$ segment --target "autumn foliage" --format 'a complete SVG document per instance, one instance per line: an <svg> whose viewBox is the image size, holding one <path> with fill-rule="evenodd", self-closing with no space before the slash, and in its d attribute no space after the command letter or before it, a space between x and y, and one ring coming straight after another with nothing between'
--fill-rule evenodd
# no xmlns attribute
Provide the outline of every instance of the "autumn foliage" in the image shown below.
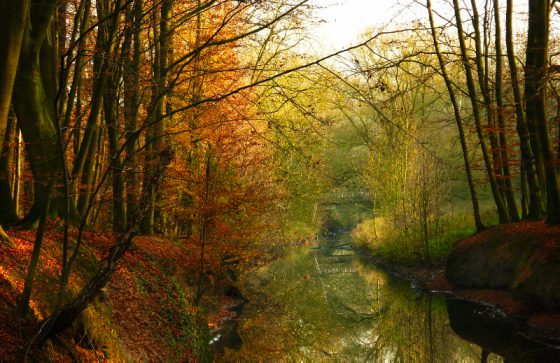
<svg viewBox="0 0 560 363"><path fill-rule="evenodd" d="M229 275L256 268L274 253L269 242L282 240L282 218L288 211L290 192L278 179L276 153L270 146L267 124L257 112L256 75L264 50L257 47L260 34L275 25L288 24L298 17L305 2L268 4L235 1L163 0L48 1L37 5L26 1L6 11L6 24L20 24L5 29L14 39L21 55L15 54L1 89L11 89L1 101L0 222L9 232L0 231L0 292L2 296L1 359L18 359L27 354L58 356L66 347L84 359L185 361L208 358L208 327L198 304L204 293ZM18 315L23 319L25 328L18 332ZM56 340L47 353L44 342Z"/></svg>

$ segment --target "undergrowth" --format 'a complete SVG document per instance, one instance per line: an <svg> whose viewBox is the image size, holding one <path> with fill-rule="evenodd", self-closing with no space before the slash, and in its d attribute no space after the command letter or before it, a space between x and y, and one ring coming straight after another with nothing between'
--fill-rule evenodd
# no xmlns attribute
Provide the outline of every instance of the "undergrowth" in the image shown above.
<svg viewBox="0 0 560 363"><path fill-rule="evenodd" d="M411 265L444 260L450 252L456 241L474 234L476 232L471 212L450 212L439 216L437 220L431 220L428 224L428 238L426 243L421 230L411 225L406 226L396 223L388 218L380 217L366 220L356 226L352 234L354 243L369 250L375 255L387 260L402 264ZM483 211L483 217L489 226L496 223L495 213L489 209Z"/></svg>
<svg viewBox="0 0 560 363"><path fill-rule="evenodd" d="M187 286L174 278L175 266L183 266L182 258L189 257L188 251L175 243L160 237L144 237L144 247L151 245L152 249L133 247L119 264L111 281L94 303L83 312L78 320L61 337L66 343L61 349L55 344L48 344L45 357L57 362L71 353L72 359L83 361L108 361L112 362L161 360L172 362L196 361L201 362L210 361L209 343L210 339L206 316L188 301ZM24 342L13 314L8 314L8 305L14 306L21 291L33 244L33 231L18 231L11 234L16 246L0 248L0 292L4 300L0 307L0 318L14 321L0 321L0 361L18 361ZM60 244L61 230L51 225L47 232L30 302L30 313L36 319L41 319L51 314L57 295L59 283L61 248ZM72 276L68 284L65 302L72 300L96 271L99 259L105 256L113 241L112 236L102 236L88 233L74 267ZM158 251L165 251L173 250L168 259L159 259ZM13 342L9 348L2 345L7 342Z"/></svg>

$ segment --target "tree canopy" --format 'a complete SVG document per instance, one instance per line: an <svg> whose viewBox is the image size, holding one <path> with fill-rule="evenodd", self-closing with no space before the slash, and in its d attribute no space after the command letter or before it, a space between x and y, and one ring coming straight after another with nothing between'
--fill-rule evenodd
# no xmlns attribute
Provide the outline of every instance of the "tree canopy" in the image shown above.
<svg viewBox="0 0 560 363"><path fill-rule="evenodd" d="M312 15L314 7L309 0L240 1L230 0L19 0L0 3L0 238L3 248L14 248L19 243L10 231L34 230L33 245L16 306L21 317L27 317L43 253L55 253L59 263L51 307L38 317L32 343L38 347L70 326L101 293L138 235L167 237L190 251L189 270L194 289L193 302L199 303L215 275L257 269L289 242L313 241L321 231L346 229L366 220L356 233L370 233L388 241L410 258L430 259L449 248L450 231L468 228L480 231L492 224L544 219L549 224L560 224L560 185L558 180L560 145L560 103L557 58L558 34L551 20L560 14L556 1L528 0L526 13L517 11L515 1L412 1L409 5L419 12L417 20L368 29L354 45L325 56L314 51L306 30L321 21ZM73 280L81 273L77 261L96 245L91 230L111 237L112 246L98 255L76 292ZM52 229L60 231L60 243L46 252L43 243Z"/></svg>

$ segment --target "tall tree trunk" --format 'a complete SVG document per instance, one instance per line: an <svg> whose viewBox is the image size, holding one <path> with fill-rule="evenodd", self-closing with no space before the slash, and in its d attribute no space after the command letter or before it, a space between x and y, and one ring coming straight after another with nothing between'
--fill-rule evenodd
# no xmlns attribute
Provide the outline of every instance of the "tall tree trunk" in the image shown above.
<svg viewBox="0 0 560 363"><path fill-rule="evenodd" d="M520 142L520 146L522 161L522 167L529 190L528 211L527 218L535 220L541 219L543 215L543 206L541 194L540 185L537 179L537 173L535 169L535 160L531 146L530 137L526 119L524 103L521 92L513 39L513 0L507 0L506 21L506 44L509 68L510 69L511 85L514 97L516 116L516 127Z"/></svg>
<svg viewBox="0 0 560 363"><path fill-rule="evenodd" d="M158 34L155 48L154 67L155 88L152 95L150 115L147 120L151 123L150 128L153 130L148 130L149 137L145 139L148 144L146 165L148 170L146 177L151 178L150 173L158 159L154 156L159 154L161 150L162 141L164 130L164 100L169 91L167 83L169 54L172 36L172 27L170 22L172 17L173 6L174 0L162 0L161 7L161 14L159 20L159 31L153 31ZM153 234L156 208L155 198L157 194L155 190L151 194L153 200L149 201L149 207L144 221L142 224L142 232L146 234ZM153 30L157 29L156 23Z"/></svg>
<svg viewBox="0 0 560 363"><path fill-rule="evenodd" d="M489 23L487 10L485 13L483 30L484 40L480 31L480 17L476 1L471 0L471 6L473 10L472 22L474 30L475 52L475 61L479 87L483 97L487 121L488 138L490 145L490 154L492 158L492 169L494 177L496 180L498 197L502 200L505 209L506 201L504 197L505 185L502 178L503 172L503 162L500 151L501 147L499 140L496 134L496 114L493 103L489 81L490 81L489 73L488 38ZM500 218L500 222L504 223L509 221L509 214L507 219Z"/></svg>
<svg viewBox="0 0 560 363"><path fill-rule="evenodd" d="M94 66L94 71L96 79L92 93L91 107L87 121L83 138L81 142L77 157L74 163L71 176L74 181L72 189L77 190L79 178L84 172L84 168L89 154L96 154L94 137L96 127L103 103L103 95L107 86L109 78L108 74L110 65L109 62L113 58L116 45L116 37L120 20L120 10L116 15L112 17L110 22L106 22L99 27L96 42L96 56ZM110 0L96 0L96 6L98 17L107 18L112 14L121 8L123 0L116 0L114 9L110 9Z"/></svg>
<svg viewBox="0 0 560 363"><path fill-rule="evenodd" d="M119 125L118 126L120 103L120 91L121 80L123 76L123 67L128 66L125 56L130 48L131 36L130 31L125 31L123 36L118 36L114 39L115 45L108 67L107 72L109 78L108 85L104 91L104 111L109 147L109 151L111 158L111 167L113 202L112 216L113 218L113 231L118 232L124 232L127 224L126 217L127 219L123 164L121 154L119 153L120 145L119 141L121 137ZM130 15L134 9L125 9L125 27L130 25L131 19ZM120 45L121 52L118 51Z"/></svg>
<svg viewBox="0 0 560 363"><path fill-rule="evenodd" d="M205 277L207 276L205 272L205 264L204 262L208 239L208 233L210 218L207 208L209 199L210 191L211 162L212 154L210 146L209 145L207 149L205 172L204 203L203 205L201 219L200 245L199 277L198 281L197 292L194 299L195 304L198 305L206 289L205 286Z"/></svg>
<svg viewBox="0 0 560 363"><path fill-rule="evenodd" d="M12 100L12 92L15 80L25 28L29 14L30 6L30 0L21 0L17 1L4 1L0 2L0 143L4 141L5 137L11 100ZM0 243L9 243L9 239L0 225ZM3 144L0 144L0 155L2 152Z"/></svg>
<svg viewBox="0 0 560 363"><path fill-rule="evenodd" d="M472 172L468 155L468 148L459 107L452 84L448 75L443 57L441 53L434 23L431 1L427 0L427 6L430 23L432 39L440 67L453 108L456 123L459 135L463 158L471 199L476 230L480 231L485 228L480 216L480 210L472 175Z"/></svg>
<svg viewBox="0 0 560 363"><path fill-rule="evenodd" d="M126 200L127 218L130 218L132 212L136 209L138 200L137 188L138 182L137 157L136 157L138 142L136 137L134 136L138 126L138 110L140 106L140 82L142 42L141 22L143 10L143 0L135 0L133 11L131 12L130 19L133 45L132 49L132 57L129 50L123 50L123 58L132 61L128 64L125 64L123 71L123 79L125 87L124 92L124 114L126 122L125 138L126 142L126 158L123 164L126 170L126 181L127 191Z"/></svg>
<svg viewBox="0 0 560 363"><path fill-rule="evenodd" d="M103 133L98 123L93 130L92 141L94 146L89 149L85 164L83 167L83 172L81 178L81 189L78 201L77 207L80 214L83 215L92 201L90 199L92 189L95 182L96 168L96 157L98 157L100 146L100 140L102 140Z"/></svg>
<svg viewBox="0 0 560 363"><path fill-rule="evenodd" d="M503 65L502 56L503 58L502 47L502 37L500 15L500 9L499 0L494 0L495 34L496 64L495 84L496 112L499 129L499 139L501 150L500 160L503 171L503 178L504 192L506 199L510 219L511 223L519 221L519 213L516 201L509 164L508 140L506 134L506 129L503 111L504 107L503 103L502 88Z"/></svg>
<svg viewBox="0 0 560 363"><path fill-rule="evenodd" d="M75 32L79 29L80 40L78 44L72 81L66 102L61 98L59 107L61 116L64 108L64 118L61 126L65 129L69 126L74 106L74 102L80 102L79 90L82 84L82 73L85 62L84 57L86 50L86 44L85 33L89 26L89 22L91 7L91 0L82 1L75 18ZM68 61L65 68L69 69L72 57L68 55ZM79 125L74 125L76 134L78 131ZM76 123L78 123L79 117L76 113ZM77 112L81 112L78 106L77 108ZM79 137L75 137L75 140L79 140ZM67 78L67 77L68 71L65 76ZM67 79L62 81L67 81Z"/></svg>
<svg viewBox="0 0 560 363"><path fill-rule="evenodd" d="M50 0L31 6L31 13L27 22L20 56L20 60L13 95L13 101L19 125L26 143L26 150L35 185L33 206L24 219L23 224L27 226L33 226L38 222L43 206L47 199L47 186L52 180L57 187L62 179L64 167L59 155L58 132L56 126L56 120L57 70L56 37L54 32L53 17L56 7L56 0ZM65 211L61 197L57 197L52 200L50 215L63 215Z"/></svg>
<svg viewBox="0 0 560 363"><path fill-rule="evenodd" d="M551 5L548 0L529 0L529 19L525 73L525 96L527 121L529 125L533 125L536 131L536 136L539 146L539 150L532 149L536 156L540 153L545 173L547 202L546 206L547 222L551 224L560 224L560 192L556 167L556 160L552 148L549 131L546 108L547 88L548 55L549 19Z"/></svg>
<svg viewBox="0 0 560 363"><path fill-rule="evenodd" d="M0 140L4 140L10 109L10 105L12 98L12 92L16 75L25 27L29 13L30 0L21 0L19 1L4 1L0 2Z"/></svg>
<svg viewBox="0 0 560 363"><path fill-rule="evenodd" d="M460 9L458 0L453 0L458 35L461 51L461 55L466 77L469 96L473 111L473 116L475 123L477 134L479 138L481 149L487 175L494 199L500 222L503 223L507 222L509 218L505 204L497 184L492 165L489 155L484 134L481 123L481 119L477 93L470 63L468 58L467 49L464 38L465 34L463 28Z"/></svg>
<svg viewBox="0 0 560 363"><path fill-rule="evenodd" d="M121 158L119 151L120 146L119 141L120 136L117 123L118 117L117 105L119 104L118 98L118 87L120 76L115 68L111 66L111 70L118 74L113 75L111 84L106 90L104 98L105 119L107 128L109 147L112 163L111 170L112 168L113 194L113 230L116 232L123 232L126 227L126 216L125 189Z"/></svg>

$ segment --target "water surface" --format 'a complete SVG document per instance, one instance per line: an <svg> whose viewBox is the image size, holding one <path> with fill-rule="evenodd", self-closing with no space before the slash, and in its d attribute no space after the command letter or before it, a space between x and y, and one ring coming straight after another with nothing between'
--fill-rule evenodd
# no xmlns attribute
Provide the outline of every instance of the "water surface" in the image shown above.
<svg viewBox="0 0 560 363"><path fill-rule="evenodd" d="M237 325L237 334L243 344L236 344L236 349L225 348L217 357L218 361L360 362L480 362L485 353L482 348L459 337L451 327L445 297L421 292L413 288L410 283L390 275L375 267L364 263L351 249L347 249L348 241L346 236L314 248L304 247L292 250L285 256L258 272L245 277L246 284L244 290L250 302L245 307ZM502 357L489 353L487 362L503 362ZM470 310L476 316L481 316L480 312Z"/></svg>

